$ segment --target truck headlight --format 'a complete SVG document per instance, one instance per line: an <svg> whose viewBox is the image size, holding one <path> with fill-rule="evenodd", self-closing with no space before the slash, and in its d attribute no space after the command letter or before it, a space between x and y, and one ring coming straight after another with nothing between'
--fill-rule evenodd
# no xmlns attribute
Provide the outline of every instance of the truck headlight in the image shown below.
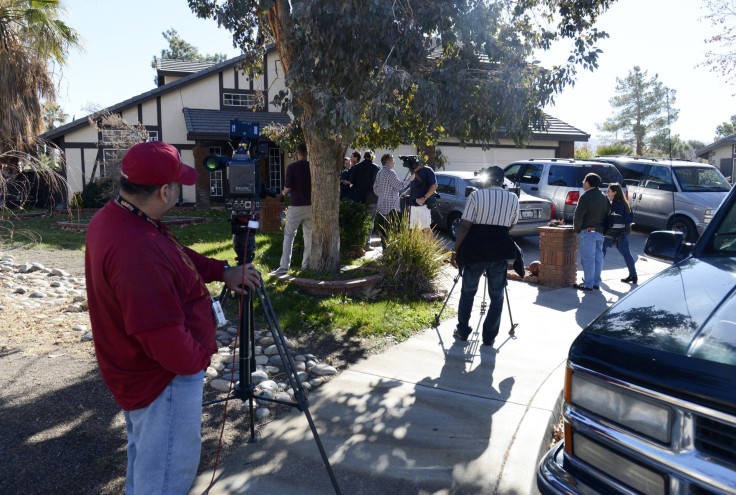
<svg viewBox="0 0 736 495"><path fill-rule="evenodd" d="M642 398L637 397L633 394L608 386L578 373L572 373L571 381L570 402L629 429L642 434L666 444L670 442L672 411L667 407Z"/></svg>
<svg viewBox="0 0 736 495"><path fill-rule="evenodd" d="M594 467L642 493L653 495L664 495L666 491L665 479L661 475L622 456L606 448L582 435L576 434L574 438L574 455L584 462Z"/></svg>

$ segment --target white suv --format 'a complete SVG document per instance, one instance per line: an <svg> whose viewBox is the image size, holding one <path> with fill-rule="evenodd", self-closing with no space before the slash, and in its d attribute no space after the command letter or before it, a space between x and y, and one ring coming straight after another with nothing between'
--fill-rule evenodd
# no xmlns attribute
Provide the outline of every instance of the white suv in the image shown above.
<svg viewBox="0 0 736 495"><path fill-rule="evenodd" d="M522 191L530 195L550 200L554 203L557 219L572 220L579 198L583 193L582 184L585 177L588 173L595 173L601 177L602 183L599 188L605 192L609 183L618 182L624 189L624 193L627 193L623 177L617 168L613 164L569 159L532 159L514 162L505 167L505 177L520 186Z"/></svg>

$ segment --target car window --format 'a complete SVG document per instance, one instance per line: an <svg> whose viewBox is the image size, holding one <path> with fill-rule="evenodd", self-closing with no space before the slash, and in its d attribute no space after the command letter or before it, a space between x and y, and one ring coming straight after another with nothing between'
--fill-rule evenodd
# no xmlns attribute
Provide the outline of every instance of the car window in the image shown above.
<svg viewBox="0 0 736 495"><path fill-rule="evenodd" d="M436 176L437 184L437 188L436 192L441 193L455 195L456 193L455 180L452 176L438 175Z"/></svg>
<svg viewBox="0 0 736 495"><path fill-rule="evenodd" d="M601 177L601 188L607 188L610 183L616 183L623 184L623 178L620 172L612 165L594 165L592 166L583 166L577 168L577 177L578 179L575 187L582 187L584 179L589 173L594 173Z"/></svg>
<svg viewBox="0 0 736 495"><path fill-rule="evenodd" d="M483 189L488 187L488 182L484 176L480 176L472 178L464 179L464 182L469 186L475 187L477 189Z"/></svg>
<svg viewBox="0 0 736 495"><path fill-rule="evenodd" d="M660 166L652 166L649 171L646 178L645 187L649 189L660 189L661 185L665 184L674 185L673 180L669 168Z"/></svg>
<svg viewBox="0 0 736 495"><path fill-rule="evenodd" d="M513 182L517 182L517 177L521 168L522 168L523 164L512 164L505 170L504 175L507 178Z"/></svg>
<svg viewBox="0 0 736 495"><path fill-rule="evenodd" d="M637 186L643 183L648 164L635 162L633 163L624 163L619 165L618 169L627 185L633 185Z"/></svg>
<svg viewBox="0 0 736 495"><path fill-rule="evenodd" d="M723 176L714 168L708 167L675 167L673 169L683 191L688 192L698 191L705 192L725 192L730 190L730 186Z"/></svg>
<svg viewBox="0 0 736 495"><path fill-rule="evenodd" d="M704 249L704 253L715 254L721 254L734 255L736 252L736 202L732 202L731 206L723 218L715 233L709 239Z"/></svg>
<svg viewBox="0 0 736 495"><path fill-rule="evenodd" d="M544 166L541 164L526 164L522 173L519 179L519 183L534 184L538 184L540 181Z"/></svg>
<svg viewBox="0 0 736 495"><path fill-rule="evenodd" d="M551 165L548 178L548 185L572 187L582 187L582 180L578 186L575 183L575 168L570 166L556 165Z"/></svg>

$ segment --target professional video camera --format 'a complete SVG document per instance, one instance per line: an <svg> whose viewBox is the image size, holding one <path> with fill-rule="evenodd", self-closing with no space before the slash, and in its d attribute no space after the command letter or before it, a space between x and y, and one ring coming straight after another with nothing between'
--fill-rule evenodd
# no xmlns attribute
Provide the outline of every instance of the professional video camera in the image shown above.
<svg viewBox="0 0 736 495"><path fill-rule="evenodd" d="M417 155L402 155L398 158L402 160L402 166L408 169L413 172L415 170L420 166L419 161Z"/></svg>
<svg viewBox="0 0 736 495"><path fill-rule="evenodd" d="M268 195L275 196L276 192L265 188L261 183L260 178L259 161L268 154L268 143L259 141L259 123L250 122L233 119L230 123L230 139L234 142L235 152L231 159L224 155L210 154L203 160L203 165L208 171L227 170L228 188L226 198L226 207L234 213L254 212L260 210L260 200Z"/></svg>
<svg viewBox="0 0 736 495"><path fill-rule="evenodd" d="M259 124L233 119L230 124L230 139L234 144L235 152L232 158L223 155L211 154L204 159L203 165L208 171L227 170L228 187L226 197L226 206L231 212L230 220L233 236L233 244L238 264L249 263L253 260L255 253L255 235L251 231L259 227L261 200L267 196L277 196L276 191L268 189L261 183L259 165L262 158L268 155L268 143L259 141Z"/></svg>

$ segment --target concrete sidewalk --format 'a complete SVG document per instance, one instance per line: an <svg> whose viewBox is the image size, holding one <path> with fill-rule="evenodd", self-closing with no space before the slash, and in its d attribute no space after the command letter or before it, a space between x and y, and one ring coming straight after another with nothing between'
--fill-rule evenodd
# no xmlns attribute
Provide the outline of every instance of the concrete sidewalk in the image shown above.
<svg viewBox="0 0 736 495"><path fill-rule="evenodd" d="M568 348L581 329L608 306L632 290L632 286L618 281L628 275L622 263L610 262L611 267L603 272L602 290L583 293L572 288L556 289L509 281L508 291L513 319L518 325L514 339L506 334L510 327L509 312L505 306L500 331L493 349L479 345L481 287L477 296L472 323L476 329L466 344L454 341L452 334L457 320L446 316L440 327L426 330L379 355L375 355L349 368L309 395L310 411L343 494L536 494L535 471L539 455L547 450L552 425L558 417ZM247 493L317 495L335 493L304 414L296 410L270 423L257 443L242 445L220 464L210 495ZM666 266L654 262L637 262L640 284ZM190 494L205 493L213 474L209 471L196 479ZM456 308L460 286L459 282L447 307Z"/></svg>

